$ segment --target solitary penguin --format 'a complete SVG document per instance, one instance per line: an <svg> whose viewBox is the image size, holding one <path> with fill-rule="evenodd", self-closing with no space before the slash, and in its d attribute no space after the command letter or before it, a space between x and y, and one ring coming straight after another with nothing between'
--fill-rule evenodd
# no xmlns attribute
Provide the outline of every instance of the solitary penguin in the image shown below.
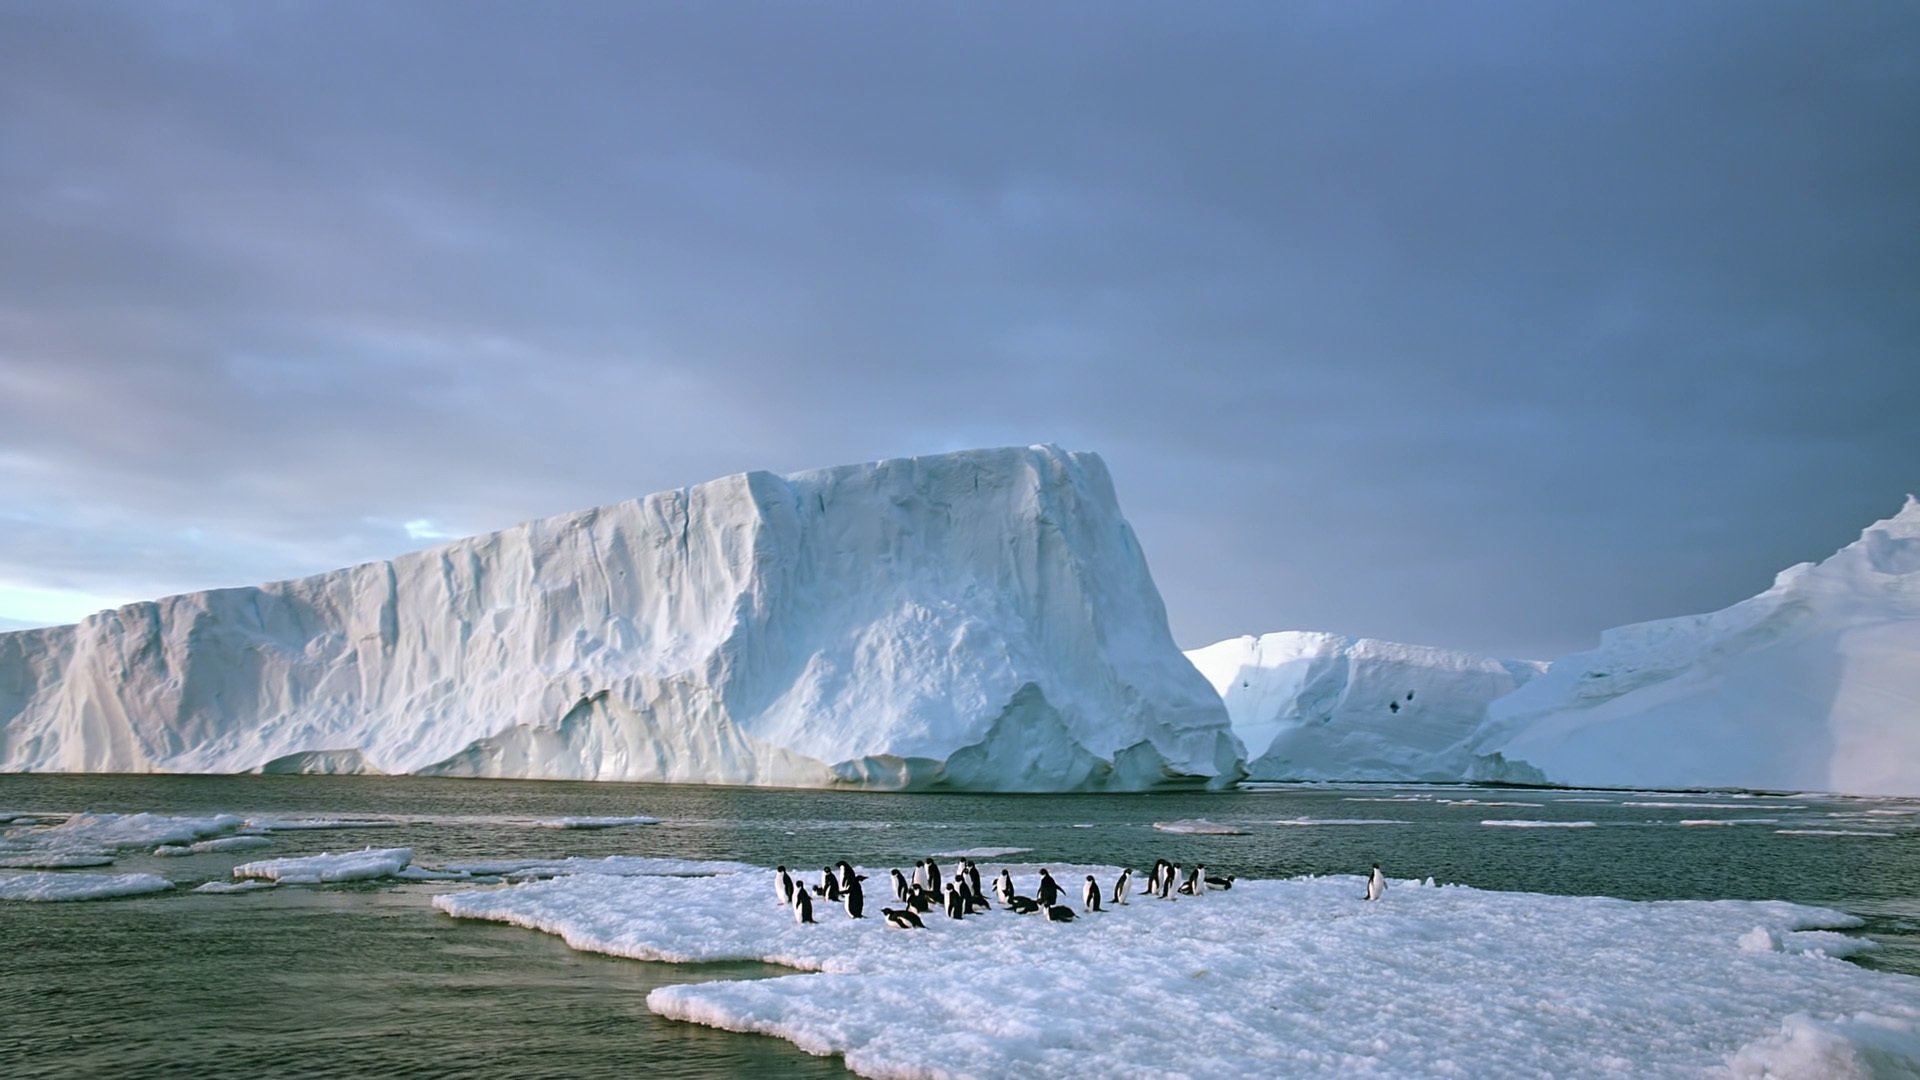
<svg viewBox="0 0 1920 1080"><path fill-rule="evenodd" d="M814 923L811 898L805 888L796 888L793 893L792 905L795 919L797 924L809 924Z"/></svg>
<svg viewBox="0 0 1920 1080"><path fill-rule="evenodd" d="M1063 905L1052 905L1045 908L1046 921L1055 922L1070 922L1075 920L1075 914L1070 908Z"/></svg>
<svg viewBox="0 0 1920 1080"><path fill-rule="evenodd" d="M1111 902L1116 905L1125 905L1130 891L1131 873L1131 868L1123 868L1114 885Z"/></svg>
<svg viewBox="0 0 1920 1080"><path fill-rule="evenodd" d="M905 876L896 868L890 871L894 897L897 902L905 903L908 894L907 890L908 886Z"/></svg>
<svg viewBox="0 0 1920 1080"><path fill-rule="evenodd" d="M857 919L862 918L864 903L863 891L858 877L849 872L846 882L847 887L843 893L845 908L850 918Z"/></svg>
<svg viewBox="0 0 1920 1080"><path fill-rule="evenodd" d="M1004 868L997 877L994 888L1003 905L1010 905L1012 898L1015 894L1009 870Z"/></svg>
<svg viewBox="0 0 1920 1080"><path fill-rule="evenodd" d="M1372 901L1380 899L1384 892L1387 883L1377 862L1373 867L1367 885L1365 900Z"/></svg>
<svg viewBox="0 0 1920 1080"><path fill-rule="evenodd" d="M883 908L882 911L885 922L891 927L902 929L924 928L924 924L919 915L910 909Z"/></svg>
<svg viewBox="0 0 1920 1080"><path fill-rule="evenodd" d="M1043 868L1040 872L1040 879L1035 898L1042 907L1050 907L1056 905L1060 891L1059 887L1050 874L1048 870Z"/></svg>
<svg viewBox="0 0 1920 1080"><path fill-rule="evenodd" d="M786 867L782 865L776 868L777 872L776 885L779 900L782 906L791 906L794 889L794 882Z"/></svg>
<svg viewBox="0 0 1920 1080"><path fill-rule="evenodd" d="M963 919L965 914L964 901L958 888L949 883L945 890L945 910L948 917L957 920Z"/></svg>
<svg viewBox="0 0 1920 1080"><path fill-rule="evenodd" d="M1090 874L1086 876L1085 886L1083 892L1083 909L1087 911L1096 912L1101 910L1101 891L1094 876Z"/></svg>

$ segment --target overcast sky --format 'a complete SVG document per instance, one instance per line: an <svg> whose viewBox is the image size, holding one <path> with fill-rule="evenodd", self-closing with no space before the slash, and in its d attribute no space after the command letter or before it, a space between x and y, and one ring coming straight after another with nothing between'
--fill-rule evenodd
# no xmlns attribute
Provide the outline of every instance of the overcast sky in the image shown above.
<svg viewBox="0 0 1920 1080"><path fill-rule="evenodd" d="M0 0L0 621L69 622L104 604L312 572L755 467L780 471L985 445L1053 442L1105 456L1185 647L1243 633L1302 627L1539 658L1587 647L1609 625L1718 608L1764 588L1779 568L1830 553L1920 488L1920 4L1880 3L772 3L196 3Z"/></svg>

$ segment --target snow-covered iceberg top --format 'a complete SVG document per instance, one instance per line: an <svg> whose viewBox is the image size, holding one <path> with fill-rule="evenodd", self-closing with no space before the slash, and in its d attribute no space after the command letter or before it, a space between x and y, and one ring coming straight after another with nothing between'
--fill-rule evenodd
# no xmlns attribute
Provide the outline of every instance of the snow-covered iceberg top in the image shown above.
<svg viewBox="0 0 1920 1080"><path fill-rule="evenodd" d="M781 476L756 472L540 521L405 556L299 580L176 596L101 613L74 626L0 634L0 722L0 770L227 772L280 769L741 784L1028 790L1137 789L1232 782L1242 754L1218 699L1176 649L1143 556L1099 458L1045 446L909 458Z"/></svg>
<svg viewBox="0 0 1920 1080"><path fill-rule="evenodd" d="M1910 497L1900 513L1865 530L1860 539L1818 564L1800 564L1781 573L1769 590L1718 612L1642 623L1605 632L1597 649L1556 660L1545 674L1495 703L1465 749L1482 756L1478 777L1610 787L1706 787L1899 795L1920 794L1920 602L1920 502Z"/></svg>
<svg viewBox="0 0 1920 1080"><path fill-rule="evenodd" d="M577 949L676 963L758 959L814 974L672 986L650 993L648 1007L667 1017L786 1039L814 1054L842 1054L852 1070L869 1077L986 1076L1066 1077L1456 1075L1692 1077L1738 1065L1748 1075L1811 1076L1810 1063L1849 1061L1920 1069L1920 979L1868 971L1822 954L1851 948L1855 938L1829 932L1857 924L1839 912L1774 902L1635 902L1390 883L1381 902L1363 902L1360 877L1239 882L1231 891L1165 901L1145 898L1062 925L998 909L955 923L935 913L921 931L888 928L870 891L868 917L857 921L822 901L815 925L797 926L762 873L691 879L582 877L437 896L433 903L453 916L500 921L559 935ZM1060 879L1077 902L1076 877Z"/></svg>
<svg viewBox="0 0 1920 1080"><path fill-rule="evenodd" d="M1255 780L1451 781L1465 776L1468 760L1459 745L1483 721L1488 704L1528 681L1546 667L1538 662L1494 659L1451 650L1310 631L1285 631L1228 639L1185 654L1223 698L1236 733L1248 749L1248 777Z"/></svg>

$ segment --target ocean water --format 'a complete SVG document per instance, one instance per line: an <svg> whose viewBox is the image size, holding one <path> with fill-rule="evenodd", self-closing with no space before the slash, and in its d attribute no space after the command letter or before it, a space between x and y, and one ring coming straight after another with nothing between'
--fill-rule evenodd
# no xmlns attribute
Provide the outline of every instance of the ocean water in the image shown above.
<svg viewBox="0 0 1920 1080"><path fill-rule="evenodd" d="M659 1020L645 1009L646 992L661 984L784 973L758 964L662 965L573 952L555 937L492 924L453 920L430 908L430 896L462 885L381 882L228 895L190 894L244 859L410 845L417 864L510 857L657 855L819 868L842 858L876 868L979 847L1027 849L1012 860L1146 864L1159 857L1247 878L1361 872L1377 860L1392 877L1427 877L1484 888L1644 899L1775 898L1840 908L1867 920L1862 932L1882 945L1858 963L1920 975L1920 802L1808 796L1594 792L1452 787L1322 786L1136 796L923 795L404 778L65 776L0 776L0 811L219 813L266 817L379 818L387 827L275 834L267 850L166 859L128 851L107 872L159 872L180 887L161 896L74 903L0 903L0 1073L9 1076L432 1076L601 1077L847 1076L837 1059L814 1058L781 1041ZM591 831L538 828L543 819L638 814L663 818L661 825ZM1241 830L1239 835L1169 833L1154 826L1199 819Z"/></svg>

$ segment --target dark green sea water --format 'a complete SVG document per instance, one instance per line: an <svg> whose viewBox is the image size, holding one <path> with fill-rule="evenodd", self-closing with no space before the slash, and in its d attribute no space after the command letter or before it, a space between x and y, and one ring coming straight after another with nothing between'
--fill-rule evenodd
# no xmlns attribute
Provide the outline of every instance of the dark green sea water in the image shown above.
<svg viewBox="0 0 1920 1080"><path fill-rule="evenodd" d="M1247 877L1361 872L1378 860L1392 877L1428 877L1485 888L1652 899L1749 898L1794 900L1855 912L1882 948L1859 959L1864 965L1920 975L1920 802L1894 800L1359 786L1133 796L916 795L402 778L0 775L0 811L63 813L90 811L393 818L398 828L276 833L268 850L167 860L131 851L100 872L160 872L180 887L160 896L76 903L0 903L0 1076L428 1076L601 1077L847 1076L836 1059L814 1059L782 1041L660 1021L645 1010L646 991L666 983L781 973L758 965L672 966L575 953L550 936L493 924L455 921L430 908L429 897L454 885L373 883L212 896L186 891L247 859L392 846L412 846L417 864L530 856L660 855L818 868L841 857L868 866L906 866L923 855L986 846L1031 849L1017 860L1149 864L1156 856ZM592 831L533 828L535 819L635 814L664 818L659 826ZM1244 829L1245 835L1173 835L1152 824L1197 818ZM1594 823L1580 828L1489 828L1487 819ZM1731 819L1742 824L1688 827L1680 822Z"/></svg>

